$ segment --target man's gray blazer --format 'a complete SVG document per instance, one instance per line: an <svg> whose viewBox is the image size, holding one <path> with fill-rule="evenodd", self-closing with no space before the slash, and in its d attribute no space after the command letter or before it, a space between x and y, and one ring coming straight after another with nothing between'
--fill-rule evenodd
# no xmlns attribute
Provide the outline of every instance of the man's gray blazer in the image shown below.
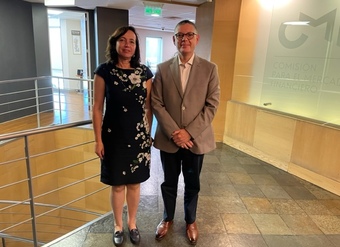
<svg viewBox="0 0 340 247"><path fill-rule="evenodd" d="M171 134L177 129L184 128L188 131L192 138L194 145L190 150L196 154L203 154L213 150L216 146L212 125L212 121L216 113L219 103L220 91L218 71L216 65L206 60L195 55L186 87L185 94L183 92L181 84L179 64L177 55L169 60L158 65L153 82L151 93L151 103L153 112L158 122L157 129L156 129L154 146L158 149L170 153L175 153L179 148L171 139Z"/></svg>

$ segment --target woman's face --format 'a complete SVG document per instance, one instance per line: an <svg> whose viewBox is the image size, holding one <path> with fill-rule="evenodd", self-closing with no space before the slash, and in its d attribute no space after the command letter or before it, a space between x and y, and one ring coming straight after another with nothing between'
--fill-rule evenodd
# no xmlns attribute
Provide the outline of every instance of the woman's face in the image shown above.
<svg viewBox="0 0 340 247"><path fill-rule="evenodd" d="M129 30L125 33L125 34L118 39L116 43L116 49L119 57L126 59L131 59L131 57L135 54L136 44L136 36L133 31Z"/></svg>

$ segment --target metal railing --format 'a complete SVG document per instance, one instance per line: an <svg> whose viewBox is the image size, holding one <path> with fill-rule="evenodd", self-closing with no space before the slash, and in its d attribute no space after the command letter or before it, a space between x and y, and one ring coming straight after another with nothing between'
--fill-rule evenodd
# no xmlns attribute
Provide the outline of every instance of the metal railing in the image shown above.
<svg viewBox="0 0 340 247"><path fill-rule="evenodd" d="M0 123L10 121L29 116L31 116L30 120L31 124L29 128L37 128L54 124L60 124L82 120L84 114L88 114L92 111L93 93L93 79L60 77L56 76L42 76L40 77L0 81ZM71 97L77 94L83 96L74 101L75 97ZM50 121L50 114L53 114L53 122ZM49 121L46 121L46 117Z"/></svg>
<svg viewBox="0 0 340 247"><path fill-rule="evenodd" d="M19 94L26 94L30 97L33 89L35 97L35 113L28 116L37 119L34 127L1 133L0 140L0 235L2 247L41 246L79 227L109 211L110 207L107 203L108 187L99 182L99 174L100 170L99 161L94 152L94 141L93 132L89 115L92 97L91 91L92 85L80 92L77 90L58 87L42 87L38 81L46 79L46 77L19 80L1 81L0 85L22 82L30 84L29 88L17 90ZM80 94L80 99L84 104L75 105L74 98L67 99L62 97L70 93ZM1 90L0 98L7 97L14 98L15 92L5 92ZM54 120L44 124L44 115L48 111ZM73 112L79 112L80 108L88 110L80 116L72 119ZM1 100L0 104L8 106L15 103ZM72 78L53 77L47 79L68 80ZM53 100L43 102L39 99L47 96ZM11 114L21 110L14 109L1 114ZM43 105L52 104L54 108L45 110ZM31 102L22 96L19 102ZM84 79L75 79L71 79L82 83ZM12 126L14 120L10 120ZM86 82L92 83L91 79ZM6 122L0 125L5 126Z"/></svg>
<svg viewBox="0 0 340 247"><path fill-rule="evenodd" d="M99 180L99 169L90 173L94 165L99 168L97 156L91 154L93 139L79 142L71 145L59 146L47 151L42 152L32 146L40 135L39 142L44 141L46 133L53 133L48 136L48 142L52 142L51 138L58 138L58 135L64 135L60 131L67 130L66 136L69 131L93 131L84 129L73 129L82 126L89 125L91 121L87 120L74 123L23 131L1 135L0 141L7 141L0 147L4 149L12 142L16 142L17 150L24 149L24 156L10 159L4 153L5 161L0 162L0 171L4 174L6 169L14 177L15 172L22 172L25 165L26 177L14 179L8 183L0 184L0 203L1 207L0 212L1 223L0 234L3 246L7 246L6 241L15 241L15 245L8 246L18 246L18 241L34 244L29 246L40 246L68 232L63 230L58 233L58 229L67 229L72 230L87 222L89 218L97 217L109 210L98 210L92 206L97 204L100 193L109 187L97 183L94 189L89 186ZM64 155L79 154L79 150L88 150L85 158L63 164L58 163ZM82 171L88 169L85 176L73 177L75 172ZM11 200L16 192L20 193L21 200ZM83 190L84 193L71 191L84 186L89 188ZM47 235L49 231L44 232L47 226L53 234ZM52 177L58 182L56 186L50 179ZM55 160L50 160L51 154L55 155ZM78 213L76 218L71 219L75 215L74 211ZM59 181L64 179L69 181L63 183ZM38 161L50 161L50 164ZM63 200L66 195L69 200ZM50 219L58 217L56 221ZM44 185L49 189L43 189ZM27 193L21 192L27 189ZM62 221L70 223L63 224ZM58 201L52 198L59 198Z"/></svg>

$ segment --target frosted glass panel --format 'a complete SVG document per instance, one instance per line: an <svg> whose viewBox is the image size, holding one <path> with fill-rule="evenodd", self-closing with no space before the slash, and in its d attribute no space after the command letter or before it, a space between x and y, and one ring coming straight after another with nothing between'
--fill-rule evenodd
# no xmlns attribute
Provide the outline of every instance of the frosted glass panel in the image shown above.
<svg viewBox="0 0 340 247"><path fill-rule="evenodd" d="M249 90L250 95L245 102L267 108L329 123L340 125L340 4L339 0L300 0L262 1L258 0L260 16L256 27L258 31L253 58L253 71L248 76L250 81ZM235 75L235 84L242 81L241 75ZM273 2L269 9L264 3Z"/></svg>

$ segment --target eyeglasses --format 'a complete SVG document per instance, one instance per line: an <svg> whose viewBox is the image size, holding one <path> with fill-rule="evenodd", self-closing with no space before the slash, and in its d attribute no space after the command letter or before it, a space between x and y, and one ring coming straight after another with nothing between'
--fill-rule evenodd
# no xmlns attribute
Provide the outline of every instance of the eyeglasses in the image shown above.
<svg viewBox="0 0 340 247"><path fill-rule="evenodd" d="M178 40L183 40L184 36L186 36L188 40L190 40L196 35L198 34L191 32L187 32L189 33L176 33L175 36Z"/></svg>

